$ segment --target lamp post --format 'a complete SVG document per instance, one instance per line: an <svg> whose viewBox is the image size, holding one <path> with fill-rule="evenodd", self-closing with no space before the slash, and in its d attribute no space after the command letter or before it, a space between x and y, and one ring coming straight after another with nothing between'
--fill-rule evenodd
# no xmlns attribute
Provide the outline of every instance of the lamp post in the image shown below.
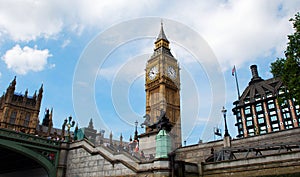
<svg viewBox="0 0 300 177"><path fill-rule="evenodd" d="M221 111L223 113L225 126L225 132L224 137L230 136L228 132L227 124L226 117L226 113L227 111L223 105L223 107Z"/></svg>
<svg viewBox="0 0 300 177"><path fill-rule="evenodd" d="M64 120L63 127L67 127L67 132L66 141L69 142L71 140L71 136L70 131L71 127L74 127L75 125L75 121L73 120L72 122L72 118L70 115L68 119L67 118ZM63 130L64 132L64 129Z"/></svg>
<svg viewBox="0 0 300 177"><path fill-rule="evenodd" d="M136 119L135 124L135 131L134 140L138 140L138 133L137 129L138 121Z"/></svg>

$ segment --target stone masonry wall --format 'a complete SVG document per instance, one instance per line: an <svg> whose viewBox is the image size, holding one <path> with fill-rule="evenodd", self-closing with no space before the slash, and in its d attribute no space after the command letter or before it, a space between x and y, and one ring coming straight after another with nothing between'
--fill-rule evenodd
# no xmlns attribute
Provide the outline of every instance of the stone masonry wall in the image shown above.
<svg viewBox="0 0 300 177"><path fill-rule="evenodd" d="M70 144L70 147L66 148L68 152L66 153L67 159L65 163L66 167L66 177L102 177L107 176L138 177L146 176L151 177L155 177L168 176L170 171L169 160L167 159L156 159L149 161L141 161L127 154L119 153L112 152L108 149L102 146L95 147L86 140L76 142Z"/></svg>
<svg viewBox="0 0 300 177"><path fill-rule="evenodd" d="M278 132L273 132L271 133L258 136L250 137L239 139L233 139L231 142L231 146L234 148L246 148L258 146L265 146L277 144L283 144L287 143L300 142L300 128L293 128L295 129L291 129ZM223 142L221 139L220 141L216 141L189 146L183 147L177 150L175 159L179 161L184 161L192 163L201 164L199 163L206 161L204 160L210 156L211 156L211 148L212 148L216 151L217 151L223 148Z"/></svg>
<svg viewBox="0 0 300 177"><path fill-rule="evenodd" d="M95 147L84 141L79 142L71 144L67 159L67 166L66 177L88 177L111 176L134 176L135 172L132 170L136 166L136 162L126 156L114 155L109 152L101 147ZM124 159L125 164L120 162Z"/></svg>
<svg viewBox="0 0 300 177"><path fill-rule="evenodd" d="M142 162L139 160L125 154L111 152L107 149L101 146L95 147L84 140L79 142L72 143L68 149L66 168L66 176L69 177L117 176L165 176L160 173L162 172L166 172L170 170L168 159L164 160L157 159L147 162ZM231 144L233 148L246 148L260 146L264 146L300 142L300 128L287 130L258 136L232 140ZM180 161L194 164L198 164L198 168L202 169L201 165L206 159L212 155L210 150L218 151L223 148L223 140L216 141L178 148L175 152L175 161ZM204 174L206 169L209 170L204 167ZM264 155L262 159L266 157ZM258 157L256 160L260 160ZM267 155L269 154L262 154Z"/></svg>
<svg viewBox="0 0 300 177"><path fill-rule="evenodd" d="M221 140L219 141L215 141L207 143L203 143L196 145L189 146L183 147L177 150L176 153L175 160L178 161L184 161L186 162L200 164L200 163L206 161L204 160L210 156L211 156L211 148L214 148L215 150L220 149L223 147L223 141Z"/></svg>
<svg viewBox="0 0 300 177"><path fill-rule="evenodd" d="M200 174L201 176L210 177L215 177L228 176L232 177L249 176L260 176L258 177L266 176L270 177L271 176L286 176L295 177L300 175L300 151L293 151L291 152L287 152L279 154L267 155L263 157L259 157L243 159L213 163L206 163L202 164L202 171Z"/></svg>
<svg viewBox="0 0 300 177"><path fill-rule="evenodd" d="M135 174L133 171L122 164L118 163L119 164L113 164L99 155L91 155L89 152L82 148L78 149L74 149L70 151L69 150L68 158L67 173L66 177L89 177L110 176L119 176L123 174L131 175Z"/></svg>

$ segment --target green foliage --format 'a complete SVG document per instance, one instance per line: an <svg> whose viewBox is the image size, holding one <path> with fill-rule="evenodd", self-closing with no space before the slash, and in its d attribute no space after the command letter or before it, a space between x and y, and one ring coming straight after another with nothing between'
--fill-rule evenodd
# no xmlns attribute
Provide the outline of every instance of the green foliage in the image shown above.
<svg viewBox="0 0 300 177"><path fill-rule="evenodd" d="M280 77L287 88L288 92L284 95L283 96L290 99L292 98L296 99L297 104L299 104L300 102L300 15L299 11L295 16L296 17L289 20L293 23L293 27L295 31L293 34L287 36L289 41L287 45L287 48L285 52L285 58L278 58L275 62L271 63L271 71L274 77Z"/></svg>
<svg viewBox="0 0 300 177"><path fill-rule="evenodd" d="M284 74L283 70L284 72L284 67L285 59L281 58L278 58L275 62L271 63L271 71L274 77L279 77L283 75Z"/></svg>

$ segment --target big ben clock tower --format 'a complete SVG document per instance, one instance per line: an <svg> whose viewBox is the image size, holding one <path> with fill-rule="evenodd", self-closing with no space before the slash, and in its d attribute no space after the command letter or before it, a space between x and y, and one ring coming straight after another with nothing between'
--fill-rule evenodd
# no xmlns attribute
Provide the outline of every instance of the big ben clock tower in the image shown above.
<svg viewBox="0 0 300 177"><path fill-rule="evenodd" d="M145 71L146 71L145 77L146 105L146 112L150 117L150 122L153 123L157 122L162 111L164 111L166 116L169 120L173 127L170 133L169 133L172 139L173 148L181 147L181 129L180 106L180 69L177 61L172 54L169 47L169 42L164 32L163 25L161 22L161 27L159 35L155 43L154 53L147 62ZM158 134L157 130L146 127L146 134Z"/></svg>

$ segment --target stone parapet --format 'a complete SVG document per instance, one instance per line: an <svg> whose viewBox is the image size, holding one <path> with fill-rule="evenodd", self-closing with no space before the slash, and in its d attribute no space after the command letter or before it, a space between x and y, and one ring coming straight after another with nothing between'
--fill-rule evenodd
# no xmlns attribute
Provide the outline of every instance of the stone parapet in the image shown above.
<svg viewBox="0 0 300 177"><path fill-rule="evenodd" d="M292 152L289 152L277 154L269 155L263 157L259 157L244 159L235 160L229 161L225 161L214 163L202 163L202 171L203 169L202 175L206 177L214 177L229 176L233 177L248 176L268 176L275 175L273 176L292 174L300 174L300 151L296 151Z"/></svg>
<svg viewBox="0 0 300 177"><path fill-rule="evenodd" d="M263 135L231 140L231 148L237 148L246 149L250 147L263 146L271 146L275 144L286 144L296 142L300 142L300 128L296 128L292 129L276 132L272 132L268 134ZM212 150L217 151L221 150L224 146L223 145L223 140L217 141L211 141L211 142L196 144L198 145L187 146L177 149L175 153L176 155L175 160L179 161L183 161L200 164L200 163L205 161L208 157L212 155Z"/></svg>

